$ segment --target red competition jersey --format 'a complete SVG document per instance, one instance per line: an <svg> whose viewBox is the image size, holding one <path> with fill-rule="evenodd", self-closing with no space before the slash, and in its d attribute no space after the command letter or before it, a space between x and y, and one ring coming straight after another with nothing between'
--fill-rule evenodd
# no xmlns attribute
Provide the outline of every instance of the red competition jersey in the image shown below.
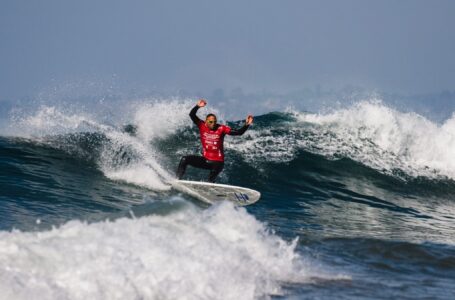
<svg viewBox="0 0 455 300"><path fill-rule="evenodd" d="M200 119L197 125L199 129L201 142L203 149L202 153L204 157L208 160L219 161L224 161L224 153L223 149L224 135L231 133L231 127L223 125L219 125L215 130L210 130L205 123Z"/></svg>

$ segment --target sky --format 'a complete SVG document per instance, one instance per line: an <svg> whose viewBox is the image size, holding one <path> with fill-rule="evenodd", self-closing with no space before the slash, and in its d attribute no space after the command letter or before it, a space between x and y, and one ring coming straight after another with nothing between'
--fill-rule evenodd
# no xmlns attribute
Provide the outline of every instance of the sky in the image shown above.
<svg viewBox="0 0 455 300"><path fill-rule="evenodd" d="M12 101L25 97L35 97L40 91L75 82L112 83L126 89L138 89L174 92L183 90L208 94L217 89L241 89L252 93L259 92L283 93L318 86L335 89L350 85L392 93L433 93L455 90L455 1L431 0L330 0L307 1L275 0L185 1L51 0L28 1L23 0L0 0L0 100Z"/></svg>

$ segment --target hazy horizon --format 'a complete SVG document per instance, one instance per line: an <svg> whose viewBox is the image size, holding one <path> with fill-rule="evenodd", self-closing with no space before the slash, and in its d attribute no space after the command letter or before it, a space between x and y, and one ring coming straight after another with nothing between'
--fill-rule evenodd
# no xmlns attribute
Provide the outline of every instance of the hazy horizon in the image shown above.
<svg viewBox="0 0 455 300"><path fill-rule="evenodd" d="M0 100L12 101L26 97L36 97L44 91L70 86L81 87L92 85L109 91L120 90L124 93L164 92L177 95L182 91L203 96L210 95L219 88L227 91L238 89L253 93L287 93L308 88L342 89L351 85L374 91L410 94L437 93L446 90L453 91L455 86L455 19L451 17L455 11L454 1L248 1L213 2L209 1L196 1L179 3L172 1L88 1L66 2L54 0L33 2L5 1L0 4L0 36L2 43L0 50Z"/></svg>

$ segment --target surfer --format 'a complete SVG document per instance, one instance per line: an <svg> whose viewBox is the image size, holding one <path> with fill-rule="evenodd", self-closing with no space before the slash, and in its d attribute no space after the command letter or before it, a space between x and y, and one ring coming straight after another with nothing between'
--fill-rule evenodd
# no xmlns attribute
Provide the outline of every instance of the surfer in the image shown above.
<svg viewBox="0 0 455 300"><path fill-rule="evenodd" d="M216 177L222 170L224 166L224 157L223 144L225 135L239 136L243 134L253 122L253 116L248 114L244 126L239 129L233 129L228 126L217 124L217 119L215 115L211 113L207 115L204 122L198 118L196 114L199 108L204 107L207 103L205 99L200 99L190 112L191 120L198 126L199 130L202 147L202 156L198 155L190 155L182 157L179 164L176 175L178 179L182 178L186 170L187 165L190 165L194 167L210 170L208 181L211 182L215 182Z"/></svg>

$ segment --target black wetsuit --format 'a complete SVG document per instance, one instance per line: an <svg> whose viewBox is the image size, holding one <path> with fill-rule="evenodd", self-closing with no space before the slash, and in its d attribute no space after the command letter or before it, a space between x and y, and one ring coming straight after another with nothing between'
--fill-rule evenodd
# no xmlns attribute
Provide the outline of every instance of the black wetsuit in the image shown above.
<svg viewBox="0 0 455 300"><path fill-rule="evenodd" d="M189 155L181 158L177 171L176 175L178 179L182 178L186 170L187 165L190 165L194 167L199 168L210 170L208 181L211 182L215 182L215 180L218 175L222 170L224 166L224 155L222 160L212 160L200 155ZM190 112L190 116L194 124L195 124L199 127L200 123L204 122L198 118L196 114L199 108L200 107L196 105ZM245 124L242 128L236 130L226 126L229 130L228 135L238 136L245 133L249 126ZM223 125L216 124L214 130L216 131L219 127ZM221 147L222 150L222 144Z"/></svg>

